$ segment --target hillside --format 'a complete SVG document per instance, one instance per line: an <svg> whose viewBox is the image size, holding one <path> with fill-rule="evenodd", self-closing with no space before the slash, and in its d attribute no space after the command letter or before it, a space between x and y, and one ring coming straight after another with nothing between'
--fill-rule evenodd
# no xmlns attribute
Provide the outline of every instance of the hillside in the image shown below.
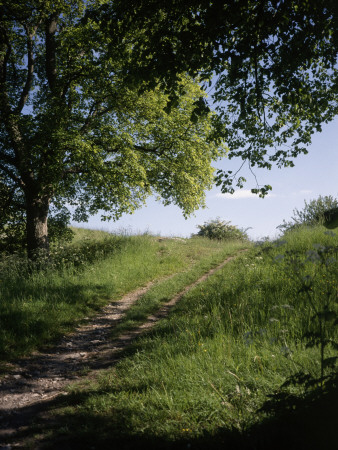
<svg viewBox="0 0 338 450"><path fill-rule="evenodd" d="M197 238L184 240L158 238L153 236L119 237L119 250L99 261L85 264L76 270L72 266L62 272L65 285L76 276L93 295L91 306L76 307L87 314L108 300L108 289L114 288L118 299L124 292L153 280L157 280L121 317L111 336L113 340L132 332L180 291L183 295L167 317L162 316L146 334L141 334L118 360L112 358L111 367L102 368L91 378L85 370L83 381L72 386L66 395L46 404L42 417L28 433L26 437L33 447L40 441L43 448L136 448L215 448L265 449L278 448L302 449L335 448L337 394L335 373L337 329L336 323L338 276L337 266L338 236L322 227L304 228L286 234L283 240L253 246L245 253L237 253L249 243L222 243ZM208 279L184 293L184 288L230 255L238 255ZM136 286L131 287L117 277L108 283L119 267ZM107 263L110 268L108 278L102 275ZM59 283L60 272L54 272L54 282ZM98 295L93 286L105 286ZM35 433L41 433L38 441Z"/></svg>

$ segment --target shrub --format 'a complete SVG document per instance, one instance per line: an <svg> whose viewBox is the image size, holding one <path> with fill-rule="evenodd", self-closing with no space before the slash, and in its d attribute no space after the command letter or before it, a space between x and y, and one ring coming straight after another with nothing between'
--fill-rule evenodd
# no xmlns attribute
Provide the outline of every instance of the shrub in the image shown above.
<svg viewBox="0 0 338 450"><path fill-rule="evenodd" d="M327 213L334 210L338 208L338 199L331 196L320 196L316 199L311 200L308 202L304 201L305 205L302 210L294 209L293 214L291 221L287 222L284 220L282 224L277 227L279 229L283 232L289 231L304 225L309 226L314 226L324 224L327 219L326 218Z"/></svg>
<svg viewBox="0 0 338 450"><path fill-rule="evenodd" d="M246 231L238 228L230 223L230 221L223 221L216 217L216 219L206 222L202 225L198 225L199 231L196 236L200 236L207 237L211 239L222 240L239 240L243 241L248 240L248 237Z"/></svg>

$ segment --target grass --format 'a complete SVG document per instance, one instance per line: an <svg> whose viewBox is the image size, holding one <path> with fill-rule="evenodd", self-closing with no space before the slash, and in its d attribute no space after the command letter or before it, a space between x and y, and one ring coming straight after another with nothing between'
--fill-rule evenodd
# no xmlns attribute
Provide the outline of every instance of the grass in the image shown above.
<svg viewBox="0 0 338 450"><path fill-rule="evenodd" d="M161 280L151 288L133 305L127 310L124 316L112 332L114 336L134 328L145 321L150 314L158 310L161 304L168 301L183 290L187 286L193 283L211 268L216 266L224 261L228 257L235 254L240 250L249 246L249 243L235 242L228 242L219 252L203 257L193 265L185 270L174 275L165 280ZM197 238L196 244L199 238Z"/></svg>
<svg viewBox="0 0 338 450"><path fill-rule="evenodd" d="M320 375L321 361L318 346L307 348L309 340L303 336L316 322L311 304L306 301L307 293L302 291L302 283L291 270L287 255L298 255L301 263L300 270L302 277L313 276L311 299L319 309L328 289L335 297L335 311L338 282L337 259L324 266L311 257L317 245L338 246L338 237L325 234L325 229L320 227L315 229L303 229L287 235L284 242L263 245L243 254L207 281L190 291L178 304L167 319L160 322L153 331L137 340L127 356L113 369L103 372L100 378L87 387L73 387L69 396L53 406L53 415L57 420L57 428L47 425L49 436L45 447L66 449L113 448L175 448L302 449L335 448L336 428L337 389L333 378L319 391L296 382L282 389L282 384L300 370L316 379ZM333 347L327 346L327 357L336 355ZM334 339L338 335L333 328L330 336ZM334 371L328 367L325 373L333 375Z"/></svg>
<svg viewBox="0 0 338 450"><path fill-rule="evenodd" d="M177 280L177 287L169 289L168 294L208 269L226 256L230 250L223 244L205 239L162 239L148 235L137 236L113 235L103 232L80 229L75 229L75 237L73 243L53 248L51 260L40 261L38 270L33 270L27 262L15 256L4 256L0 261L0 357L2 361L9 361L49 343L54 342L56 338L74 328L84 318L92 315L101 307L112 299L117 299L127 292L144 285L151 280L161 279L183 271L187 274L183 281ZM231 251L244 245L236 244Z"/></svg>

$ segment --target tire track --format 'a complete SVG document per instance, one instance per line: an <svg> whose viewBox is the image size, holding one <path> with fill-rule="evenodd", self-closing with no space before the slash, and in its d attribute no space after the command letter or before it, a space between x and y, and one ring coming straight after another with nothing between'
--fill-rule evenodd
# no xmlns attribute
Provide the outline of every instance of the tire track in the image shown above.
<svg viewBox="0 0 338 450"><path fill-rule="evenodd" d="M10 445L5 443L15 439L15 434L27 428L34 418L43 412L51 401L59 396L67 395L66 387L73 382L92 378L100 370L113 366L122 356L123 350L140 335L149 330L160 320L168 315L173 306L190 290L207 279L247 249L239 251L235 256L229 257L220 264L206 273L197 280L186 287L165 304L154 314L148 316L145 322L136 328L113 339L110 338L111 330L121 319L124 313L128 309L154 285L164 279L152 282L123 296L119 301L115 301L106 306L101 312L86 324L80 326L72 334L65 336L57 346L47 352L40 352L26 358L22 358L14 364L12 373L0 381L0 445L6 445L0 448L23 448L19 442Z"/></svg>

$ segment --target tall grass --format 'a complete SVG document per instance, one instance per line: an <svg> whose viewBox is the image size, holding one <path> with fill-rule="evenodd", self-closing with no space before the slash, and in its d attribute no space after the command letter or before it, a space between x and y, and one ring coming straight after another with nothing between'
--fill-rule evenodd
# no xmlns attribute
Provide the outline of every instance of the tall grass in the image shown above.
<svg viewBox="0 0 338 450"><path fill-rule="evenodd" d="M117 299L125 293L153 280L185 270L204 258L205 270L214 264L213 255L222 253L224 245L204 239L181 240L163 239L148 235L138 236L116 235L77 229L74 241L69 245L53 248L51 258L38 262L38 267L32 267L30 263L16 256L4 256L0 262L0 359L7 360L29 352L52 341L62 334L72 329L85 317L91 315L110 300Z"/></svg>
<svg viewBox="0 0 338 450"><path fill-rule="evenodd" d="M131 355L120 362L117 367L109 371L86 391L75 387L66 408L62 409L60 418L70 427L71 432L64 431L62 439L72 448L89 448L94 444L106 449L115 442L122 442L125 449L145 441L149 448L186 448L191 445L195 449L204 440L221 443L224 436L234 436L238 446L228 448L333 448L328 443L334 433L335 426L334 409L338 402L321 410L320 417L312 416L308 430L304 420L308 420L308 407L302 415L301 422L291 430L292 411L298 411L299 405L294 399L287 415L288 428L276 433L284 444L280 447L278 440L266 445L251 441L256 426L268 418L268 412L261 410L270 395L279 392L283 383L300 369L316 378L320 372L320 357L317 346L308 348L304 333L314 322L312 306L304 302L298 281L290 274L287 262L279 256L288 252L304 255L304 261L310 255L314 244L338 246L338 237L325 234L324 228L304 229L286 235L285 241L260 246L241 256L210 279L187 294L167 319L160 322L154 331L138 340ZM324 281L337 291L338 283L337 261L332 261L335 270L321 269L309 259L301 268L305 276L311 271L323 270L322 275L331 276ZM286 389L289 397L307 398L304 385L291 383ZM323 277L319 275L313 296L314 302L320 302ZM332 356L336 351L331 347L326 350ZM325 431L321 428L324 424L321 417L325 417Z"/></svg>

